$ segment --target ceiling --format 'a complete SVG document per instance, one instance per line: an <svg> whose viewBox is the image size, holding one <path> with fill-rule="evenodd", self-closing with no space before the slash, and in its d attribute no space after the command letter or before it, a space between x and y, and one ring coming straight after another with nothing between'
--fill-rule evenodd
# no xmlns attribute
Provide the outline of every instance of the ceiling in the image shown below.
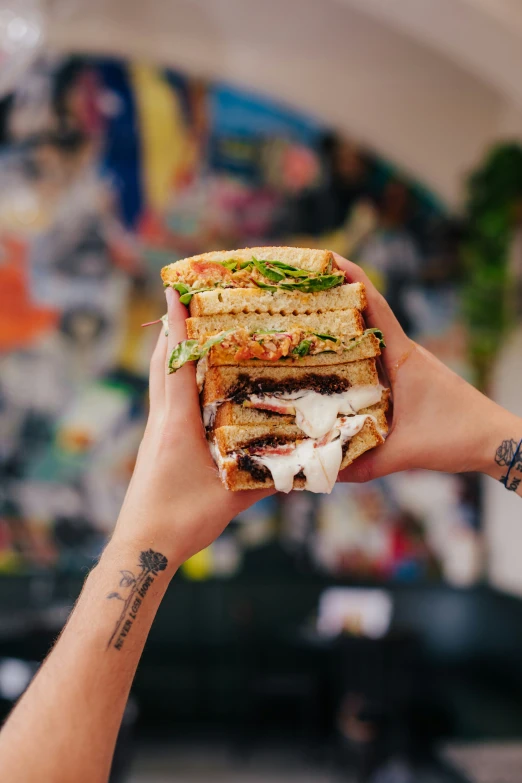
<svg viewBox="0 0 522 783"><path fill-rule="evenodd" d="M118 54L168 64L197 75L230 82L263 93L319 117L407 170L453 206L459 202L463 176L478 160L490 142L500 136L522 136L522 3L517 0L392 0L207 0L92 0L81 2L67 16L56 15L50 26L51 43L59 50Z"/></svg>

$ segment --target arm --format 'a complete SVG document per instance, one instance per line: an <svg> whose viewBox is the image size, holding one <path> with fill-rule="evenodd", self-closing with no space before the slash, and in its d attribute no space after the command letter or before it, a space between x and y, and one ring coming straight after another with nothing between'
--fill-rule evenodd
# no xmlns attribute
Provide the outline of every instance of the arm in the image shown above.
<svg viewBox="0 0 522 783"><path fill-rule="evenodd" d="M366 317L368 324L383 329L387 345L383 353L383 364L392 389L393 401L393 420L389 435L384 445L362 456L341 474L341 480L361 482L399 471L419 468L448 472L482 472L498 480L504 480L511 463L506 489L522 496L522 446L520 459L513 459L522 435L522 420L499 406L453 372L426 350L407 337L385 300L378 292L361 269L351 262L336 256L337 262L351 280L365 283L368 302Z"/></svg>
<svg viewBox="0 0 522 783"><path fill-rule="evenodd" d="M173 574L186 559L215 540L235 514L266 494L257 492L229 493L222 487L208 450L200 416L194 368L187 366L174 375L166 376L166 352L186 336L184 319L187 314L172 289L167 289L169 301L169 339L161 332L151 364L150 414L134 474L113 535L99 562L88 577L75 609L56 645L8 719L0 735L0 770L13 783L41 780L51 783L101 783L107 780L116 738L133 677L157 608Z"/></svg>

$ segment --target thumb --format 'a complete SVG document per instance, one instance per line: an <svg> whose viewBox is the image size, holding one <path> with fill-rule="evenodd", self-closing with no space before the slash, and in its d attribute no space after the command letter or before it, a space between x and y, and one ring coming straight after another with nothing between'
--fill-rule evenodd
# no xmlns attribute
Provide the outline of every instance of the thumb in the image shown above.
<svg viewBox="0 0 522 783"><path fill-rule="evenodd" d="M338 481L344 483L362 483L394 473L404 470L408 468L408 451L399 445L400 436L392 430L383 444L357 458L354 462L339 473Z"/></svg>
<svg viewBox="0 0 522 783"><path fill-rule="evenodd" d="M191 363L187 363L178 371L170 374L166 373L165 381L167 409L184 419L194 417L196 421L200 418L198 389L197 388L195 366ZM168 310L168 334L167 363L170 358L172 351L179 343L187 338L187 334L185 320L188 315L188 311L180 302L179 293L169 286L165 290Z"/></svg>
<svg viewBox="0 0 522 783"><path fill-rule="evenodd" d="M392 375L391 371L411 349L412 342L405 333L385 299L378 291L361 268L355 264L334 253L335 260L339 268L345 272L347 279L351 282L360 282L365 285L367 305L364 315L368 325L383 330L386 347L382 359L387 372Z"/></svg>

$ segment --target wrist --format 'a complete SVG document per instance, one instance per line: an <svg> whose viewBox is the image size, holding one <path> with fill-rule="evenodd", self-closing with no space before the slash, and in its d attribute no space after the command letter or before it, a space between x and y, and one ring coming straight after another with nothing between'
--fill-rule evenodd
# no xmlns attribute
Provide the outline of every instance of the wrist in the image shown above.
<svg viewBox="0 0 522 783"><path fill-rule="evenodd" d="M143 558L152 559L152 563L161 563L161 573L167 585L175 574L181 564L172 547L164 536L157 531L144 531L144 534L137 535L130 531L126 531L124 526L119 519L116 529L107 544L101 558L100 563L104 564L110 562L123 568L127 568L132 564L139 564Z"/></svg>
<svg viewBox="0 0 522 783"><path fill-rule="evenodd" d="M477 465L476 470L497 480L502 480L506 475L509 468L517 446L522 437L522 420L494 403L494 410L488 419L477 455Z"/></svg>
<svg viewBox="0 0 522 783"><path fill-rule="evenodd" d="M231 517L220 513L217 503L201 503L201 499L177 498L170 496L154 501L149 497L142 509L136 503L125 503L107 548L110 553L123 552L127 557L151 550L165 556L168 562L167 574L170 579L187 559L210 544L223 530Z"/></svg>

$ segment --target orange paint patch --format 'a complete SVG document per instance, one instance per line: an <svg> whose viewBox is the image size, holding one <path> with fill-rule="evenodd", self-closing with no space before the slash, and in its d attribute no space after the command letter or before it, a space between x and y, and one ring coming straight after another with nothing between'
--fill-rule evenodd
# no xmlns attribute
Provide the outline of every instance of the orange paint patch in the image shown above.
<svg viewBox="0 0 522 783"><path fill-rule="evenodd" d="M33 342L36 337L56 327L59 319L59 312L53 309L40 307L32 303L29 297L27 278L27 245L20 240L10 237L1 237L0 242L0 351L8 351L23 347Z"/></svg>

